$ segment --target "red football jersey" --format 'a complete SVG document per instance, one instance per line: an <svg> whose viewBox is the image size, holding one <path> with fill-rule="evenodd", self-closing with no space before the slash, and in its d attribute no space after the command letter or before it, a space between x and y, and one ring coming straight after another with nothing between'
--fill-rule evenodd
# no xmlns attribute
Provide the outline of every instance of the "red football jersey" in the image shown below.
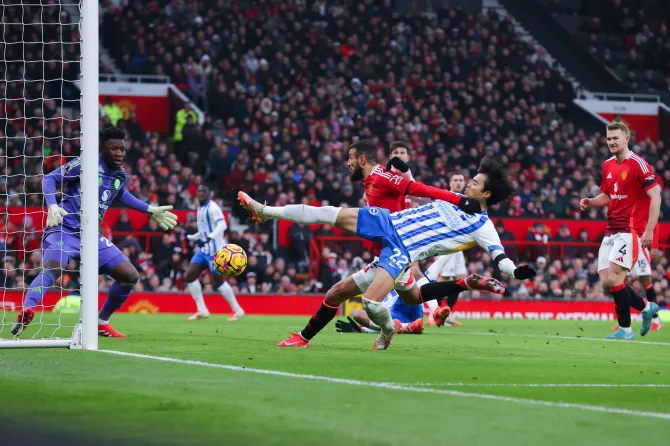
<svg viewBox="0 0 670 446"><path fill-rule="evenodd" d="M649 201L646 191L658 184L649 164L639 156L631 152L623 162L618 163L615 157L610 158L603 164L603 173L601 185L601 191L610 197L607 232L611 233L636 231L641 235L648 219ZM636 216L636 203L640 203L639 211L646 202L646 210L643 215ZM639 232L639 224L644 219L641 232Z"/></svg>
<svg viewBox="0 0 670 446"><path fill-rule="evenodd" d="M369 206L373 206L387 209L392 212L396 212L405 209L405 195L412 181L399 175L395 174L384 169L381 165L377 164L372 170L370 174L364 181L365 193Z"/></svg>
<svg viewBox="0 0 670 446"><path fill-rule="evenodd" d="M393 173L385 169L378 163L372 170L369 176L363 182L365 189L365 194L369 205L386 209L392 212L397 212L406 208L405 195L412 181L399 175ZM382 245L374 242L371 246L375 257L379 255Z"/></svg>

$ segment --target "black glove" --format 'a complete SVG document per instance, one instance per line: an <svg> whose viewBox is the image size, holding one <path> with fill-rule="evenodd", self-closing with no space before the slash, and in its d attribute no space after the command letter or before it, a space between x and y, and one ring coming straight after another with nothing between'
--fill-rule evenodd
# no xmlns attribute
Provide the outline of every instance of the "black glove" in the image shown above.
<svg viewBox="0 0 670 446"><path fill-rule="evenodd" d="M211 241L210 237L209 239L208 237L207 240L203 241L202 239L198 239L196 243L196 246L201 248L205 246L205 245Z"/></svg>
<svg viewBox="0 0 670 446"><path fill-rule="evenodd" d="M466 213L471 214L481 213L482 211L479 202L473 199L469 199L465 197L462 197L459 203L459 208Z"/></svg>
<svg viewBox="0 0 670 446"><path fill-rule="evenodd" d="M529 279L536 276L536 271L531 267L527 265L523 265L518 267L514 270L514 277L515 279L524 280Z"/></svg>
<svg viewBox="0 0 670 446"><path fill-rule="evenodd" d="M362 331L360 327L351 317L347 317L348 322L341 320L336 320L336 331L342 333L361 333Z"/></svg>
<svg viewBox="0 0 670 446"><path fill-rule="evenodd" d="M386 166L386 170L391 170L392 167L394 167L399 171L402 173L405 173L410 170L408 164L403 161L398 157L392 157L388 162Z"/></svg>

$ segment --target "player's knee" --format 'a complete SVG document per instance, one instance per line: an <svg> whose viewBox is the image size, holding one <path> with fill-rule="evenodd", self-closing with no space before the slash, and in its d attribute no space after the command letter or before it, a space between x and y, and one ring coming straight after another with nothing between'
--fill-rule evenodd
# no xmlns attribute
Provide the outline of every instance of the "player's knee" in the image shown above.
<svg viewBox="0 0 670 446"><path fill-rule="evenodd" d="M119 281L121 282L125 285L129 287L134 287L137 282L139 282L139 274L135 267L131 265L130 264L130 268L128 268L124 275L123 280Z"/></svg>
<svg viewBox="0 0 670 446"><path fill-rule="evenodd" d="M326 296L326 300L333 303L341 303L340 300L342 296L342 292L344 288L342 282L338 282L327 291Z"/></svg>

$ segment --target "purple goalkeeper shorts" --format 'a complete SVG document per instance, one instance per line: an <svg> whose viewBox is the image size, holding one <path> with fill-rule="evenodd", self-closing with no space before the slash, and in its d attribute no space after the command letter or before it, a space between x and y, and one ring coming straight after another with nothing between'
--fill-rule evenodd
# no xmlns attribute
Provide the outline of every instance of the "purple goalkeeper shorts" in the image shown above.
<svg viewBox="0 0 670 446"><path fill-rule="evenodd" d="M81 245L80 235L71 233L61 227L57 227L44 234L42 247L43 253L43 261L48 260L57 260L65 267L71 258L79 258ZM109 273L118 265L128 260L116 246L102 235L98 235L98 245L99 271L102 273Z"/></svg>

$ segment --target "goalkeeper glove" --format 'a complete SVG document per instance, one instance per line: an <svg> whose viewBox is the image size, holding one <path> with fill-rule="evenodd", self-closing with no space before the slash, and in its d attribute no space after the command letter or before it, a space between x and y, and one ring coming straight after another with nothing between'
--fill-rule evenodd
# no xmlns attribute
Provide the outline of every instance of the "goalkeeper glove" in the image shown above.
<svg viewBox="0 0 670 446"><path fill-rule="evenodd" d="M47 227L53 227L62 224L64 215L65 217L69 213L63 209L56 204L53 204L48 207L47 223Z"/></svg>
<svg viewBox="0 0 670 446"><path fill-rule="evenodd" d="M386 166L386 170L391 170L392 167L394 167L399 171L402 173L405 173L409 171L409 167L408 164L403 161L398 157L392 157L388 162Z"/></svg>
<svg viewBox="0 0 670 446"><path fill-rule="evenodd" d="M459 208L466 213L471 214L480 213L482 212L481 207L478 201L464 197L461 197L459 204Z"/></svg>
<svg viewBox="0 0 670 446"><path fill-rule="evenodd" d="M177 216L169 211L173 209L173 206L170 205L166 206L154 206L150 205L147 212L150 216L150 218L156 222L160 228L166 231L171 230L176 226L177 222Z"/></svg>
<svg viewBox="0 0 670 446"><path fill-rule="evenodd" d="M527 265L523 265L518 267L514 270L514 277L515 279L524 280L529 279L536 276L536 271L531 267Z"/></svg>
<svg viewBox="0 0 670 446"><path fill-rule="evenodd" d="M360 327L351 317L347 316L348 322L341 320L336 320L336 331L342 333L361 333L362 331Z"/></svg>

